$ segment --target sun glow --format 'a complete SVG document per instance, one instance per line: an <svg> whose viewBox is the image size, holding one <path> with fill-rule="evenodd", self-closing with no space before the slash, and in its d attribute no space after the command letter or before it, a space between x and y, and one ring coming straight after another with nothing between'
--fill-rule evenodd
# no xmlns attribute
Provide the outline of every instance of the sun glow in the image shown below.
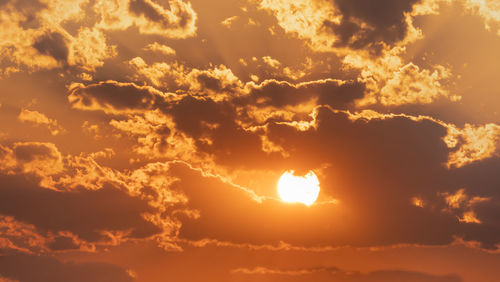
<svg viewBox="0 0 500 282"><path fill-rule="evenodd" d="M316 175L312 171L308 172L305 176L295 176L293 170L289 171L286 171L280 178L278 182L278 193L280 197L284 202L295 203L302 203L308 206L314 203L318 196L320 189L319 185L319 181Z"/></svg>

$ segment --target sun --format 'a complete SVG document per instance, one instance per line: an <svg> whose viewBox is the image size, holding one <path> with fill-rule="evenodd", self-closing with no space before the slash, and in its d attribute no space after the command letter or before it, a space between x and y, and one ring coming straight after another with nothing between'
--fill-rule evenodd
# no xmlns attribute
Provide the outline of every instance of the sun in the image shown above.
<svg viewBox="0 0 500 282"><path fill-rule="evenodd" d="M302 203L309 206L315 202L319 194L320 189L319 182L318 178L314 172L310 171L304 176L295 176L293 170L289 171L286 171L280 178L278 182L278 193L280 197L284 202L293 203Z"/></svg>

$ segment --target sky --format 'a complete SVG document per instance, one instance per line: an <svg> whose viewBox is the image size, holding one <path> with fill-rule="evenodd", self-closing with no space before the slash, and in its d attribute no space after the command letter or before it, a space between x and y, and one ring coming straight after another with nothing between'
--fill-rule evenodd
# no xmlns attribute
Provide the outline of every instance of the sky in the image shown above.
<svg viewBox="0 0 500 282"><path fill-rule="evenodd" d="M500 2L496 0L234 0L0 0L0 281L115 281L162 282L220 281L467 282L496 282L500 274L500 83Z"/></svg>

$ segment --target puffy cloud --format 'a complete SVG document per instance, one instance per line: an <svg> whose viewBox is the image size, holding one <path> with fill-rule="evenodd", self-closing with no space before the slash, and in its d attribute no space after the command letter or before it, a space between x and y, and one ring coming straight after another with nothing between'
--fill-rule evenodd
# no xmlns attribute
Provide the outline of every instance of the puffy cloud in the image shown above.
<svg viewBox="0 0 500 282"><path fill-rule="evenodd" d="M158 62L149 65L140 57L136 57L128 62L135 69L136 73L135 78L141 81L145 79L157 87L163 88L172 91L181 92L186 92L192 95L206 95L210 94L216 98L217 94L230 93L242 91L243 83L234 74L231 70L224 65L212 66L208 69L188 68L177 62L172 63ZM224 95L220 95L222 98Z"/></svg>
<svg viewBox="0 0 500 282"><path fill-rule="evenodd" d="M420 251L423 245L446 251L456 242L498 253L500 233L498 128L493 119L482 124L464 121L448 108L436 114L443 100L459 101L453 90L461 73L456 64L437 59L432 46L420 45L415 41L425 35L432 44L433 17L439 17L441 0L412 1L318 0L311 1L263 0L238 3L175 0L51 1L0 1L0 67L2 74L29 70L1 81L7 91L18 96L1 98L2 133L0 151L0 248L1 256L33 270L37 268L23 260L45 261L50 256L87 260L118 260L122 265L137 264L125 257L159 248L168 261L183 257L195 262L196 256L225 248L248 258L249 251L267 256L295 252L326 258L341 247L350 246L368 251L381 246L409 246ZM351 281L460 281L460 277L434 275L408 271L347 272L340 269L308 267L314 263L287 268L282 265L262 267L261 257L241 267L235 262L217 266L225 271L218 280L315 280L336 278ZM321 192L318 201L309 207L278 200L275 183L285 170L295 170L298 174L313 170L320 179ZM63 273L46 278L51 281L64 280L85 268L89 276L94 271L79 264L53 261L54 268L45 268ZM31 134L14 127L20 121L47 127L53 136ZM131 280L121 268L111 272L109 264L97 275L111 281ZM0 277L30 281L37 272L22 274L0 267ZM139 270L138 280L147 281L159 276L149 265ZM475 9L468 0L465 7L479 15L494 14L494 9ZM36 99L49 113L30 110ZM59 136L61 116L68 117L64 120L65 134ZM185 269L175 267L174 281ZM411 109L413 115L389 113ZM482 29L478 16L474 18L477 28ZM35 86L23 88L25 80ZM97 277L84 276L87 280L98 281ZM438 115L445 122L426 115Z"/></svg>
<svg viewBox="0 0 500 282"><path fill-rule="evenodd" d="M343 53L349 50L365 49L376 54L386 48L408 40L413 40L420 35L413 25L411 15L413 7L417 0L403 1L390 0L374 3L362 0L350 1L337 0L329 1L325 0L309 1L264 0L260 2L261 8L272 11L276 17L280 26L288 33L296 34L300 38L306 39L314 50L321 51L334 51Z"/></svg>
<svg viewBox="0 0 500 282"><path fill-rule="evenodd" d="M264 56L263 58L262 56L263 61L271 67L274 68L278 68L281 64L278 60L271 58L273 57L268 56Z"/></svg>
<svg viewBox="0 0 500 282"><path fill-rule="evenodd" d="M18 117L19 120L23 122L30 122L34 123L38 125L46 125L52 135L56 135L60 133L65 130L58 124L58 123L55 119L51 119L49 118L45 115L44 114L37 111L33 111L26 109L22 109Z"/></svg>
<svg viewBox="0 0 500 282"><path fill-rule="evenodd" d="M345 66L359 70L359 81L366 84L366 98L360 101L359 105L378 103L388 106L393 106L405 104L426 104L431 103L441 98L447 98L453 101L460 100L459 96L449 94L445 84L451 75L450 69L440 65L423 68L412 62L405 62L403 56L407 45L422 37L421 31L413 26L413 16L431 13L435 11L437 3L421 3L415 0L407 1L400 1L390 0L374 3L362 0L350 1L337 0L333 1L310 1L306 3L282 0L265 0L260 2L262 8L273 11L279 23L287 32L296 34L301 38L307 40L313 49L317 51L330 51L341 57Z"/></svg>
<svg viewBox="0 0 500 282"><path fill-rule="evenodd" d="M227 101L217 102L209 98L195 98L190 96L186 96L170 107L167 111L172 117L178 131L182 132L194 140L198 152L204 153L213 156L217 162L227 166L242 167L252 167L259 166L262 160L267 155L262 149L262 141L258 135L239 126L236 119L237 113L233 105ZM240 162L243 158L247 162Z"/></svg>
<svg viewBox="0 0 500 282"><path fill-rule="evenodd" d="M101 110L110 113L121 113L142 111L154 108L158 103L162 102L162 98L167 96L163 93L149 86L139 86L133 83L122 83L114 81L104 81L96 84L82 85L84 84L75 84L71 85L68 100L74 108L85 110Z"/></svg>
<svg viewBox="0 0 500 282"><path fill-rule="evenodd" d="M470 163L495 156L498 156L498 150L499 146L498 142L500 135L500 128L498 125L490 123L482 126L475 126L470 124L466 124L463 129L459 129L454 126L449 126L449 133L446 137L445 140L450 148L456 148L456 150L449 155L448 166L460 167Z"/></svg>
<svg viewBox="0 0 500 282"><path fill-rule="evenodd" d="M380 103L387 106L391 106L409 104L429 104L440 98L447 98L453 101L457 101L461 98L455 95L451 95L444 84L451 75L450 70L440 65L434 66L430 69L422 69L411 62L406 64L400 56L404 49L395 48L381 57L376 59L368 58L358 55L349 55L345 57L343 62L347 66L361 69L359 80L366 84L367 91L365 99L358 102L362 106L367 104Z"/></svg>
<svg viewBox="0 0 500 282"><path fill-rule="evenodd" d="M497 1L493 0L466 0L465 3L466 8L470 10L474 13L476 13L483 17L485 22L485 28L492 31L496 32L500 37L500 5Z"/></svg>
<svg viewBox="0 0 500 282"><path fill-rule="evenodd" d="M46 1L32 1L37 4L31 8L27 8L22 1L8 1L4 3L0 16L3 20L0 36L2 43L1 47L3 51L0 55L3 61L2 74L6 75L26 69L30 71L44 69L50 69L58 67L77 66L89 70L93 70L103 64L103 60L115 55L113 47L107 45L105 37L100 30L82 27L75 36L65 29L65 24L70 21L82 21L83 7L89 2L85 0L68 2L52 1Z"/></svg>
<svg viewBox="0 0 500 282"><path fill-rule="evenodd" d="M39 175L56 174L62 171L63 167L63 159L61 154L55 145L51 143L33 142L15 142L11 148L0 145L0 153L2 156L3 161L0 169L8 173L22 172L23 173L33 173Z"/></svg>
<svg viewBox="0 0 500 282"><path fill-rule="evenodd" d="M315 100L316 104L323 105L329 105L333 107L341 109L353 104L354 101L364 96L364 86L362 83L352 82L330 79L313 81L295 84L296 85L283 81L271 80L267 80L258 85L250 84L249 91L249 95L241 97L242 102L252 105L263 106L272 106L278 108L282 108L288 106L294 106L306 103L311 100Z"/></svg>
<svg viewBox="0 0 500 282"><path fill-rule="evenodd" d="M195 26L197 17L189 2L185 2L180 0L169 0L170 11L160 5L150 0L131 0L128 5L129 11L137 17L136 22L138 25L141 32L148 34L160 34L168 37L177 38L184 38L194 35L196 31L196 26Z"/></svg>
<svg viewBox="0 0 500 282"><path fill-rule="evenodd" d="M63 35L59 33L51 32L53 33L48 33L43 35L35 40L33 46L36 50L42 54L51 56L52 57L59 62L66 63L69 55L69 51Z"/></svg>
<svg viewBox="0 0 500 282"><path fill-rule="evenodd" d="M160 44L157 42L153 42L155 43L149 44L143 49L158 52L159 52L166 55L174 55L176 54L175 50L170 47L166 45Z"/></svg>
<svg viewBox="0 0 500 282"><path fill-rule="evenodd" d="M324 25L325 21L330 20L340 19L333 5L327 1L299 1L277 0L264 0L260 2L261 8L271 11L276 17L280 26L288 33L295 33L299 38L308 39L312 47L317 50L322 51L330 50L337 39L324 29Z"/></svg>
<svg viewBox="0 0 500 282"><path fill-rule="evenodd" d="M339 0L333 0L334 5L342 16L340 20L336 19L324 21L325 26L335 33L340 42L336 43L341 46L348 46L353 49L370 47L373 50L382 49L386 46L391 46L398 42L405 40L409 35L411 36L410 30L414 28L408 14L413 10L413 6L419 0L407 0L403 1L395 0L385 0L375 3L370 1L360 0L351 1Z"/></svg>
<svg viewBox="0 0 500 282"><path fill-rule="evenodd" d="M170 38L184 38L196 35L196 24L197 16L190 3L182 0L169 0L168 3L169 8L166 8L155 1L149 0L117 0L115 1L97 1L94 8L101 19L97 26L104 29L126 29L135 24L141 33L161 35Z"/></svg>
<svg viewBox="0 0 500 282"><path fill-rule="evenodd" d="M69 63L72 65L82 66L82 68L88 71L94 71L96 67L101 67L104 63L104 59L117 55L115 47L107 45L106 38L102 31L96 28L80 28L76 37L72 38L71 43L71 50L69 59Z"/></svg>
<svg viewBox="0 0 500 282"><path fill-rule="evenodd" d="M117 55L116 46L108 44L107 37L103 32L116 29L126 29L134 25L138 27L141 34L158 34L170 38L184 38L194 36L196 32L196 22L197 16L190 3L179 0L170 0L167 8L151 0L136 0L102 1L90 2L86 0L67 2L44 0L42 1L33 1L36 5L29 8L20 1L4 1L0 15L2 19L0 36L2 52L0 56L2 62L0 74L5 75L26 69L32 71L62 67L79 67L86 71L95 71L97 67L102 67L105 60ZM162 48L172 54L171 49ZM77 26L77 30L73 30L73 26Z"/></svg>
<svg viewBox="0 0 500 282"><path fill-rule="evenodd" d="M182 132L178 131L171 117L167 116L157 110L147 112L143 115L137 115L131 116L124 120L120 120L114 119L110 121L110 125L126 134L135 140L135 144L132 149L138 154L146 158L153 159L160 157L167 157L172 159L195 160L196 149L194 145L194 140L190 139Z"/></svg>

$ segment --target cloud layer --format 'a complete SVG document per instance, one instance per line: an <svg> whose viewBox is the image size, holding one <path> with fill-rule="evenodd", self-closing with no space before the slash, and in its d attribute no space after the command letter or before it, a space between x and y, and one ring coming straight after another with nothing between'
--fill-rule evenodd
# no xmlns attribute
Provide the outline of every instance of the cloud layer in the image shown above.
<svg viewBox="0 0 500 282"><path fill-rule="evenodd" d="M500 49L498 6L493 1L451 0L349 0L288 1L284 0L205 1L197 0L134 0L98 1L0 0L0 90L0 165L0 280L4 281L184 281L198 281L202 272L208 281L389 281L494 281L500 245L500 186L499 121L495 63ZM275 186L282 173L293 170L298 176L313 171L318 177L321 189L317 201L309 206L283 202ZM358 263L333 260L337 251L362 258ZM462 267L472 252L483 267ZM455 266L428 261L439 255L450 258ZM400 262L386 258L395 251Z"/></svg>

